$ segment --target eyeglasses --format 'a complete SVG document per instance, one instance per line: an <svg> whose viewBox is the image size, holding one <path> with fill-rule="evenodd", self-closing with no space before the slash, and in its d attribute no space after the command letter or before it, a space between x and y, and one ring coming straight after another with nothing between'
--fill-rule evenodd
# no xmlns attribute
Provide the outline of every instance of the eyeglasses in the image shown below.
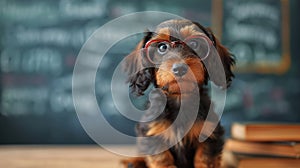
<svg viewBox="0 0 300 168"><path fill-rule="evenodd" d="M190 36L185 39L182 41L172 41L160 39L156 39L148 41L145 45L144 50L146 54L149 61L154 64L161 64L164 55L165 55L169 52L171 48L174 48L180 46L187 46L196 53L197 57L198 55L201 60L203 60L208 57L208 56L210 52L210 48L213 44L209 38L203 35L198 35L194 36Z"/></svg>

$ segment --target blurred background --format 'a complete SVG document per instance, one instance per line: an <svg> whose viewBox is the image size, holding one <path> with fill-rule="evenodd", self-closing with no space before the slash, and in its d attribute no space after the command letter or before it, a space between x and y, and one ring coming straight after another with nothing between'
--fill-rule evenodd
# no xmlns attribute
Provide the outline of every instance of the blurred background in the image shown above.
<svg viewBox="0 0 300 168"><path fill-rule="evenodd" d="M221 42L234 53L237 59L237 65L235 69L236 78L227 93L226 107L222 117L222 122L226 129L228 136L231 123L237 121L300 122L299 100L300 96L300 58L297 52L300 42L300 24L298 16L300 15L300 2L296 0L206 0L164 1L134 0L127 2L119 0L25 0L0 0L0 7L0 140L0 144L87 144L94 143L85 132L81 126L76 115L72 99L72 73L76 58L83 44L94 31L107 22L117 17L139 11L160 11L169 12L211 27ZM97 73L96 84L96 92L98 103L107 119L114 127L122 132L133 135L135 123L127 120L119 114L113 104L109 89L109 81L117 61L125 57L135 46L142 35L138 35L111 50L102 62L103 69ZM137 106L142 105L146 98L140 98L134 101ZM105 143L119 143L119 141L107 138ZM98 130L104 134L110 136L106 130Z"/></svg>

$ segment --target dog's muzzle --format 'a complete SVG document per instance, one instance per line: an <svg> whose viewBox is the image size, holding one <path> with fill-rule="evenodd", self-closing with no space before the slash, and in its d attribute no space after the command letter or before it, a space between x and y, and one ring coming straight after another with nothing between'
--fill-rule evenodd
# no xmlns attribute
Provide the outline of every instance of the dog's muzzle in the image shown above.
<svg viewBox="0 0 300 168"><path fill-rule="evenodd" d="M172 70L173 74L177 76L177 77L181 77L185 75L187 73L188 69L188 65L184 63L174 63L172 67Z"/></svg>

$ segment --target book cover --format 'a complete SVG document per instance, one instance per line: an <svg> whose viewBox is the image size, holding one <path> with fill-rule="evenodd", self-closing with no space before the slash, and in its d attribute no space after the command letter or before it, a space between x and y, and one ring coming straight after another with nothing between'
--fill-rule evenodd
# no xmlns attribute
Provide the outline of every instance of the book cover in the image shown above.
<svg viewBox="0 0 300 168"><path fill-rule="evenodd" d="M300 143L293 142L277 143L256 142L252 142L242 141L232 139L228 139L225 144L224 149L230 151L237 153L246 154L266 156L289 157L292 158L300 158Z"/></svg>
<svg viewBox="0 0 300 168"><path fill-rule="evenodd" d="M300 124L290 124L268 123L234 123L231 128L231 133L233 138L241 140L254 141L300 141Z"/></svg>
<svg viewBox="0 0 300 168"><path fill-rule="evenodd" d="M296 168L300 167L300 159L294 158L274 157L272 157L248 154L239 154L226 150L225 149L222 158L222 167L225 168Z"/></svg>

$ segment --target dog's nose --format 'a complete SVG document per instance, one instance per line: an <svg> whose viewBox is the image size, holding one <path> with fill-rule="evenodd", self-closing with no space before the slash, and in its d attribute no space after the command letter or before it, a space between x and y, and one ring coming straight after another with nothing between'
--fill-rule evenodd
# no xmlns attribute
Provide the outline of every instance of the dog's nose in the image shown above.
<svg viewBox="0 0 300 168"><path fill-rule="evenodd" d="M173 63L172 69L173 73L177 76L181 77L186 74L188 70L188 66L184 63L175 63L174 65Z"/></svg>

